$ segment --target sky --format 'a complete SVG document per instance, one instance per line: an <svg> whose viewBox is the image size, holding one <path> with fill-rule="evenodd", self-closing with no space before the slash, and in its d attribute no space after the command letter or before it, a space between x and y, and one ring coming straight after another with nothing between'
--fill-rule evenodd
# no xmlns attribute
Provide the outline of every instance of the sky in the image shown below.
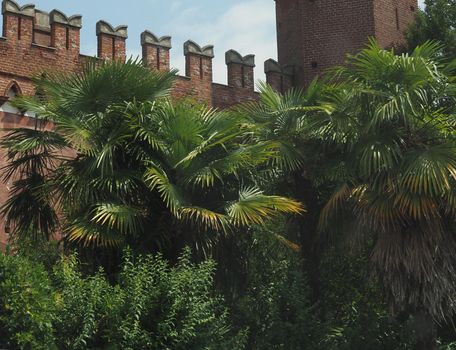
<svg viewBox="0 0 456 350"><path fill-rule="evenodd" d="M106 0L17 0L20 5L30 2L34 3L37 9L49 12L56 7L67 15L81 14L83 18L83 27L81 31L81 53L88 55L96 55L97 49L95 30L96 22L101 19L110 23L115 27L122 24L128 25L127 54L134 57L141 56L140 33L147 29L158 36L168 35L172 36L171 66L178 69L184 75L185 60L182 46L189 38L202 46L210 44L215 45L215 56L213 64L215 82L226 83L226 68L224 57L227 50L234 49L243 55L255 54L256 60L255 78L264 80L263 66L264 60L277 57L274 0L268 0Z"/></svg>

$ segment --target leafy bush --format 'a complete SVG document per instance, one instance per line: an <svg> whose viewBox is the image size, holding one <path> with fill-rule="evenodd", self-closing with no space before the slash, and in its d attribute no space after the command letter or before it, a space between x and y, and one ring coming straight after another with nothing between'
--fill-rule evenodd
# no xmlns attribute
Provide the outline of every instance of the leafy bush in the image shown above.
<svg viewBox="0 0 456 350"><path fill-rule="evenodd" d="M456 342L451 342L453 343L439 344L439 350L455 350L456 348Z"/></svg>
<svg viewBox="0 0 456 350"><path fill-rule="evenodd" d="M378 285L370 279L367 272L368 260L366 254L352 255L345 255L339 250L331 250L323 256L320 268L320 286L318 300L314 306L310 301L310 289L304 274L304 263L299 254L291 250L271 233L278 231L278 227L272 226L266 229L258 229L251 235L236 238L236 243L232 250L236 249L238 260L243 260L236 269L242 271L240 279L244 284L236 292L232 307L235 323L249 328L248 349L257 350L269 349L312 350L406 350L412 348L413 336L406 318L402 319L392 317L382 298Z"/></svg>
<svg viewBox="0 0 456 350"><path fill-rule="evenodd" d="M248 350L285 349L290 350L307 349L315 349L316 337L320 327L314 316L314 311L309 302L309 291L306 279L304 278L302 263L299 254L290 250L268 232L262 229L258 229L251 236L245 237L240 248L244 259L245 273L245 285L234 305L235 323L249 328Z"/></svg>
<svg viewBox="0 0 456 350"><path fill-rule="evenodd" d="M413 336L407 326L407 319L400 320L391 316L382 298L378 285L369 278L367 273L368 259L362 252L359 256L344 255L340 250L331 250L325 256L321 265L322 294L320 300L319 308L325 319L326 336L321 340L324 350L381 350L412 349Z"/></svg>
<svg viewBox="0 0 456 350"><path fill-rule="evenodd" d="M34 263L20 256L9 256L0 254L0 348L15 349L55 349L52 321L56 317L54 299L54 292L48 275L43 266Z"/></svg>
<svg viewBox="0 0 456 350"><path fill-rule="evenodd" d="M0 255L0 346L15 349L150 349L195 350L244 349L245 337L244 332L232 333L223 299L214 293L213 278L215 264L210 260L197 265L190 262L190 250L185 250L174 268L160 255L151 255L135 258L127 253L116 285L111 285L101 270L93 276L85 277L80 274L75 257L64 258L55 267L50 277L43 267L20 256Z"/></svg>
<svg viewBox="0 0 456 350"><path fill-rule="evenodd" d="M131 255L127 255L120 275L119 286L116 290L117 296L113 314L115 318L108 321L114 326L110 331L111 336L110 343L119 344L119 349L180 349L184 350L213 349L243 349L243 335L232 336L228 321L228 315L222 299L214 295L213 286L214 262L210 260L194 266L190 261L190 251L186 250L179 260L177 266L173 268L159 255L141 257L135 261Z"/></svg>
<svg viewBox="0 0 456 350"><path fill-rule="evenodd" d="M56 295L56 304L57 316L54 321L54 326L57 334L56 341L58 345L59 349L84 349L91 348L102 343L106 343L102 339L102 334L106 332L105 325L105 321L114 309L111 302L113 297L115 297L115 288L110 285L104 276L101 271L93 276L83 278L78 270L77 261L74 256L62 260L61 263L55 266L53 277L57 292Z"/></svg>

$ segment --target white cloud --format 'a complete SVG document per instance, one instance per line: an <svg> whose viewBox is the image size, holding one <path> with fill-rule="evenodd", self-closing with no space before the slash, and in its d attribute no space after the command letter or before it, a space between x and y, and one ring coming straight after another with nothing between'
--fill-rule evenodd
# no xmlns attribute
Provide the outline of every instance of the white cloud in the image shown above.
<svg viewBox="0 0 456 350"><path fill-rule="evenodd" d="M226 67L224 59L225 52L232 48L244 55L251 54L256 54L256 79L264 79L263 64L266 59L276 56L275 16L274 3L261 0L248 0L234 5L218 17L207 16L205 21L199 20L205 9L197 8L186 9L185 13L181 13L179 17L175 19L170 27L174 29L173 34L184 41L190 38L202 45L214 44L216 57L213 62L215 82L226 83ZM183 72L185 63L181 52L174 51L172 57L172 65ZM188 20L193 17L195 21Z"/></svg>
<svg viewBox="0 0 456 350"><path fill-rule="evenodd" d="M171 3L170 9L172 13L174 13L181 9L183 5L183 2L181 1L175 1Z"/></svg>

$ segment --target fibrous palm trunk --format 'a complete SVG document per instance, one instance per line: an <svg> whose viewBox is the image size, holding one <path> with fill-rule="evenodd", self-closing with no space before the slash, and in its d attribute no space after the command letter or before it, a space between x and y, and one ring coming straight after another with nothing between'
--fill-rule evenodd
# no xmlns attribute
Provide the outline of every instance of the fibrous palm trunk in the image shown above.
<svg viewBox="0 0 456 350"><path fill-rule="evenodd" d="M416 336L416 341L415 350L437 350L436 331L435 323L431 316L427 313L423 312L416 312L414 319L414 325Z"/></svg>

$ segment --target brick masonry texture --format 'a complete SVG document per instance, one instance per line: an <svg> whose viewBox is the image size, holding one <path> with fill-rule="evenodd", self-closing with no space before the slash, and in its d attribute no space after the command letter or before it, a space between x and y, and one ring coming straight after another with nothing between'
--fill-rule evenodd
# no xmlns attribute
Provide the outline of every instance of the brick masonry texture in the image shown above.
<svg viewBox="0 0 456 350"><path fill-rule="evenodd" d="M375 37L381 46L385 47L402 46L404 42L404 33L413 20L418 7L417 0L276 0L278 47L278 61L281 67L291 67L294 71L293 84L297 86L307 86L315 76L319 75L329 68L335 65L343 64L347 53L353 53L365 46L368 37Z"/></svg>
<svg viewBox="0 0 456 350"><path fill-rule="evenodd" d="M87 57L80 54L80 33L81 21L80 16L67 17L59 11L48 13L34 9L34 5L21 7L13 1L3 0L3 35L0 39L0 95L7 96L8 90L13 80L18 87L21 94L34 94L31 78L35 75L47 70L68 72L76 71ZM192 97L215 107L228 107L240 101L256 99L253 81L253 69L241 70L232 76L230 82L235 89L225 89L227 96L221 96L219 85L212 82L212 62L213 54L209 56L205 50L189 40L185 45L192 48L185 52L186 60L186 76L177 78L173 95L175 97ZM121 26L114 28L108 22L100 21L97 25L98 58L106 60L119 60L124 61L126 57L127 26ZM152 69L169 70L170 62L171 37L156 38L151 32L145 31L141 37L144 64ZM239 86L238 81L248 81L247 85ZM76 22L73 17L77 17ZM245 79L242 74L246 75Z"/></svg>
<svg viewBox="0 0 456 350"><path fill-rule="evenodd" d="M266 81L277 90L283 92L294 86L305 86L316 76L335 64L342 64L347 53L352 53L365 45L368 37L374 36L383 47L400 46L404 43L404 32L413 20L417 7L417 0L276 0L278 48L278 62L271 60L265 62ZM80 54L80 32L82 17L78 15L68 17L56 9L48 13L35 9L34 5L21 6L11 0L2 0L3 34L0 41L0 128L35 127L35 119L3 109L12 90L17 94L31 95L35 93L31 78L46 71L76 72L89 57ZM253 55L242 56L232 49L226 53L228 85L214 83L212 61L214 54L212 46L201 47L192 41L188 41L183 45L186 64L185 76L177 76L171 93L174 99L191 98L217 108L227 108L242 102L256 100L258 95L254 90L255 77L253 73L255 64ZM126 57L127 26L114 27L107 22L99 21L96 30L99 59L124 61ZM170 69L171 37L158 37L146 30L141 36L143 63L151 69L165 71ZM10 184L0 183L0 206L8 199ZM0 221L0 250L7 240L4 224ZM0 168L7 154L0 149ZM5 131L0 131L0 138L4 135Z"/></svg>

